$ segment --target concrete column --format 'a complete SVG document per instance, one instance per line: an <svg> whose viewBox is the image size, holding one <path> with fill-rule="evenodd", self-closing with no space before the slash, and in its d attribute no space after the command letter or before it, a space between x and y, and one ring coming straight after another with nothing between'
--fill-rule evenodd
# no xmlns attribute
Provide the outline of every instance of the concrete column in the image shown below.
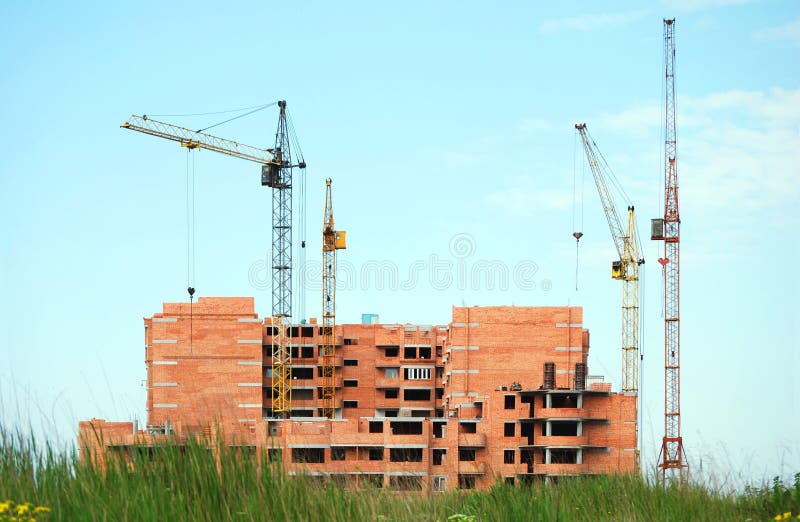
<svg viewBox="0 0 800 522"><path fill-rule="evenodd" d="M577 408L583 408L583 394L578 394L577 403Z"/></svg>
<svg viewBox="0 0 800 522"><path fill-rule="evenodd" d="M577 424L577 436L582 436L582 432L583 422L581 421L580 420Z"/></svg>
<svg viewBox="0 0 800 522"><path fill-rule="evenodd" d="M551 436L552 430L552 426L551 421L546 421L546 428L545 435L547 436Z"/></svg>
<svg viewBox="0 0 800 522"><path fill-rule="evenodd" d="M546 448L545 451L545 464L550 464L551 462L551 452L549 448Z"/></svg>

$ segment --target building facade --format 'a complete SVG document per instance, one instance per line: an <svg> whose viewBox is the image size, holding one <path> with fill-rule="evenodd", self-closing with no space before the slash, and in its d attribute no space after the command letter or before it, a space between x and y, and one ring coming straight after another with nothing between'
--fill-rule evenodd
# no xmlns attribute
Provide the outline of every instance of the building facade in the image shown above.
<svg viewBox="0 0 800 522"><path fill-rule="evenodd" d="M290 474L320 475L354 487L376 486L407 490L443 491L456 488L485 488L499 480L518 483L556 476L636 472L636 396L611 392L611 384L587 373L589 338L580 307L454 307L449 325L375 324L345 324L336 326L336 418L322 418L320 332L315 320L290 328L292 359L292 411L289 419L274 419L271 407L271 321L261 320L255 312L253 298L201 298L195 303L164 303L162 312L145 319L145 358L147 370L147 425L141 429L132 422L108 422L97 419L80 423L80 443L83 453L150 444L164 437L184 438L216 430L229 443L267 451Z"/></svg>

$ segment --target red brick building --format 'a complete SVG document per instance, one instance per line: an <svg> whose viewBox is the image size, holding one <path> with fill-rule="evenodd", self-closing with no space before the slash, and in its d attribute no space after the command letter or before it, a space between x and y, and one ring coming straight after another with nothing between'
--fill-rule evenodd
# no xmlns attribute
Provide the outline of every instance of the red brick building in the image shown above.
<svg viewBox="0 0 800 522"><path fill-rule="evenodd" d="M489 486L497 480L524 481L561 475L634 472L636 463L636 396L612 393L610 384L587 374L589 333L583 326L581 307L454 307L449 325L358 324L337 325L336 358L337 402L335 420L320 418L320 330L314 321L292 327L292 416L287 420L272 418L270 390L271 374L270 327L255 314L253 298L201 298L195 303L165 303L162 312L145 319L145 359L147 367L147 426L140 431L133 423L111 423L98 419L80 423L80 442L84 452L106 447L126 448L134 444L151 444L165 434L181 438L215 429L229 442L264 449L281 458L286 472L328 476L355 487L366 482L399 489L440 490Z"/></svg>

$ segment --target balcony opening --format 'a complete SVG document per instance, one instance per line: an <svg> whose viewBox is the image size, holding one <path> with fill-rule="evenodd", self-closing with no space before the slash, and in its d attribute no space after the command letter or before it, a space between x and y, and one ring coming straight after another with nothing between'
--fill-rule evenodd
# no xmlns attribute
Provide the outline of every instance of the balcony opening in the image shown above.
<svg viewBox="0 0 800 522"><path fill-rule="evenodd" d="M504 398L504 409L511 410L515 409L516 405L516 396L514 395L505 395Z"/></svg>
<svg viewBox="0 0 800 522"><path fill-rule="evenodd" d="M419 347L419 353L418 358L421 359L431 359L431 348L429 347Z"/></svg>
<svg viewBox="0 0 800 522"><path fill-rule="evenodd" d="M333 327L329 326L320 326L318 330L320 336L328 335L332 335L333 333Z"/></svg>
<svg viewBox="0 0 800 522"><path fill-rule="evenodd" d="M298 367L291 367L291 375L292 379L304 380L313 379L314 377L314 368Z"/></svg>
<svg viewBox="0 0 800 522"><path fill-rule="evenodd" d="M551 436L578 436L578 422L551 422Z"/></svg>
<svg viewBox="0 0 800 522"><path fill-rule="evenodd" d="M314 389L294 389L292 392L293 400L301 401L310 400L314 400Z"/></svg>
<svg viewBox="0 0 800 522"><path fill-rule="evenodd" d="M516 428L516 423L512 422L508 422L504 423L504 436L507 437L514 437L516 431L515 426Z"/></svg>
<svg viewBox="0 0 800 522"><path fill-rule="evenodd" d="M384 417L398 417L398 414L399 410L397 409L387 409L383 410Z"/></svg>
<svg viewBox="0 0 800 522"><path fill-rule="evenodd" d="M294 418L295 417L314 417L314 410L312 409L292 409L290 413L290 417Z"/></svg>
<svg viewBox="0 0 800 522"><path fill-rule="evenodd" d="M358 360L356 359L344 359L343 364L345 366L349 366L353 367L358 366Z"/></svg>
<svg viewBox="0 0 800 522"><path fill-rule="evenodd" d="M324 463L324 448L292 448L292 463Z"/></svg>
<svg viewBox="0 0 800 522"><path fill-rule="evenodd" d="M379 489L383 487L383 475L378 475L361 474L359 477L359 484L361 488L372 488Z"/></svg>
<svg viewBox="0 0 800 522"><path fill-rule="evenodd" d="M305 327L301 327L301 336L304 337L310 338L314 336L313 332L315 328L307 326Z"/></svg>
<svg viewBox="0 0 800 522"><path fill-rule="evenodd" d="M474 462L476 458L476 450L467 448L459 448L459 461Z"/></svg>
<svg viewBox="0 0 800 522"><path fill-rule="evenodd" d="M446 422L433 422L433 438L444 438L446 435Z"/></svg>
<svg viewBox="0 0 800 522"><path fill-rule="evenodd" d="M370 421L369 424L369 433L383 433L383 422L381 421Z"/></svg>
<svg viewBox="0 0 800 522"><path fill-rule="evenodd" d="M384 452L383 448L369 448L368 453L368 460L373 461L382 461L383 459Z"/></svg>
<svg viewBox="0 0 800 522"><path fill-rule="evenodd" d="M357 345L358 343L358 339L356 338L344 338L344 345L348 346L351 345Z"/></svg>
<svg viewBox="0 0 800 522"><path fill-rule="evenodd" d="M390 388L384 390L384 394L386 399L397 399L399 396L399 389L397 388Z"/></svg>
<svg viewBox="0 0 800 522"><path fill-rule="evenodd" d="M299 347L295 346L291 347L290 348L290 353L292 358L299 358Z"/></svg>
<svg viewBox="0 0 800 522"><path fill-rule="evenodd" d="M398 378L399 373L399 369L397 368L385 368L384 373L385 378L390 379L394 379Z"/></svg>
<svg viewBox="0 0 800 522"><path fill-rule="evenodd" d="M503 454L504 456L504 464L514 464L515 462L515 450L511 449L506 449Z"/></svg>
<svg viewBox="0 0 800 522"><path fill-rule="evenodd" d="M354 379L345 379L343 382L343 386L346 387L358 387L358 380Z"/></svg>
<svg viewBox="0 0 800 522"><path fill-rule="evenodd" d="M477 423L473 422L469 422L467 423L461 422L463 423L459 423L459 433L477 433Z"/></svg>
<svg viewBox="0 0 800 522"><path fill-rule="evenodd" d="M446 492L446 476L432 476L433 482L433 491L438 492Z"/></svg>
<svg viewBox="0 0 800 522"><path fill-rule="evenodd" d="M300 358L309 359L314 358L314 348L310 346L305 346L307 347L301 347L301 349Z"/></svg>
<svg viewBox="0 0 800 522"><path fill-rule="evenodd" d="M299 337L299 330L301 330L297 327L290 327L289 330L289 337L295 338Z"/></svg>
<svg viewBox="0 0 800 522"><path fill-rule="evenodd" d="M416 476L390 476L390 488L395 490L406 491L418 491L422 490L422 477Z"/></svg>
<svg viewBox="0 0 800 522"><path fill-rule="evenodd" d="M431 390L427 389L404 389L404 400L409 401L431 401Z"/></svg>
<svg viewBox="0 0 800 522"><path fill-rule="evenodd" d="M442 399L444 394L444 388L436 388L435 393L436 399Z"/></svg>
<svg viewBox="0 0 800 522"><path fill-rule="evenodd" d="M423 453L422 448L390 448L390 462L422 462Z"/></svg>
<svg viewBox="0 0 800 522"><path fill-rule="evenodd" d="M444 377L444 367L442 366L437 366L435 369L435 374L436 378L440 379Z"/></svg>
<svg viewBox="0 0 800 522"><path fill-rule="evenodd" d="M389 358L390 357L398 357L399 353L399 346L386 346L385 349L385 357Z"/></svg>
<svg viewBox="0 0 800 522"><path fill-rule="evenodd" d="M444 416L444 410L440 408L436 408L434 414L435 417L438 418L443 418Z"/></svg>
<svg viewBox="0 0 800 522"><path fill-rule="evenodd" d="M405 346L404 349L404 358L407 359L416 359L417 357L417 347L415 346Z"/></svg>
<svg viewBox="0 0 800 522"><path fill-rule="evenodd" d="M395 421L390 423L391 433L395 435L419 435L423 433L423 422L399 422Z"/></svg>
<svg viewBox="0 0 800 522"><path fill-rule="evenodd" d="M446 449L436 448L432 450L432 465L443 465L446 453Z"/></svg>
<svg viewBox="0 0 800 522"><path fill-rule="evenodd" d="M436 351L436 355L437 357L441 357L442 355L442 345L436 345L435 349Z"/></svg>
<svg viewBox="0 0 800 522"><path fill-rule="evenodd" d="M278 448L269 448L267 451L267 461L273 463L277 463L281 462L282 449Z"/></svg>
<svg viewBox="0 0 800 522"><path fill-rule="evenodd" d="M412 409L411 412L411 417L416 418L428 418L430 415L430 410L420 409Z"/></svg>
<svg viewBox="0 0 800 522"><path fill-rule="evenodd" d="M550 463L555 464L577 464L578 451L577 449L550 449Z"/></svg>
<svg viewBox="0 0 800 522"><path fill-rule="evenodd" d="M475 475L460 474L458 475L459 485L459 489L475 489L476 485L476 479Z"/></svg>
<svg viewBox="0 0 800 522"><path fill-rule="evenodd" d="M273 336L277 334L278 327L268 326L266 327L265 328L265 334L268 336Z"/></svg>
<svg viewBox="0 0 800 522"><path fill-rule="evenodd" d="M358 401L356 400L347 400L343 401L343 408L350 409L354 408L358 408Z"/></svg>
<svg viewBox="0 0 800 522"><path fill-rule="evenodd" d="M347 452L345 448L341 447L331 447L331 461L345 461Z"/></svg>
<svg viewBox="0 0 800 522"><path fill-rule="evenodd" d="M550 394L551 400L551 408L577 408L577 396L572 395Z"/></svg>

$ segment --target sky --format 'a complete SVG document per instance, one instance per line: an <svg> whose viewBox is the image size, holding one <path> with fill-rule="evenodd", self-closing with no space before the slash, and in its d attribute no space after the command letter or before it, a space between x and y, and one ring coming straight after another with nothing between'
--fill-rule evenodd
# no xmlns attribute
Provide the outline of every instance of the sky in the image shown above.
<svg viewBox="0 0 800 522"><path fill-rule="evenodd" d="M677 0L658 2L413 2L235 2L225 6L195 2L1 3L0 8L0 95L3 99L0 168L0 217L5 230L0 248L0 422L33 431L63 445L75 439L78 421L94 417L115 420L145 419L143 318L161 310L161 303L187 300L186 202L187 151L171 142L118 128L132 114L193 114L228 110L286 100L306 163L306 226L294 236L307 238L305 306L295 303L295 319L320 316L319 256L325 178L332 178L336 227L348 232L348 249L339 253L338 322L359 322L362 313L378 313L382 322L447 324L453 305L582 305L592 338L588 369L620 387L620 286L608 273L616 252L573 127L583 121L636 208L645 263L642 286L642 463L654 468L663 435L663 297L659 243L649 240L649 220L663 215L663 18L676 18L676 80L681 219L682 433L693 474L719 486L759 481L800 471L800 399L796 260L800 194L800 3L795 1ZM198 296L254 296L260 317L271 313L271 294L263 267L271 245L271 197L260 185L259 165L206 151L192 153L195 188L194 286ZM273 144L278 111L273 107L213 129L214 134L265 149ZM162 117L190 129L222 121L226 115ZM575 230L584 232L576 257Z"/></svg>

